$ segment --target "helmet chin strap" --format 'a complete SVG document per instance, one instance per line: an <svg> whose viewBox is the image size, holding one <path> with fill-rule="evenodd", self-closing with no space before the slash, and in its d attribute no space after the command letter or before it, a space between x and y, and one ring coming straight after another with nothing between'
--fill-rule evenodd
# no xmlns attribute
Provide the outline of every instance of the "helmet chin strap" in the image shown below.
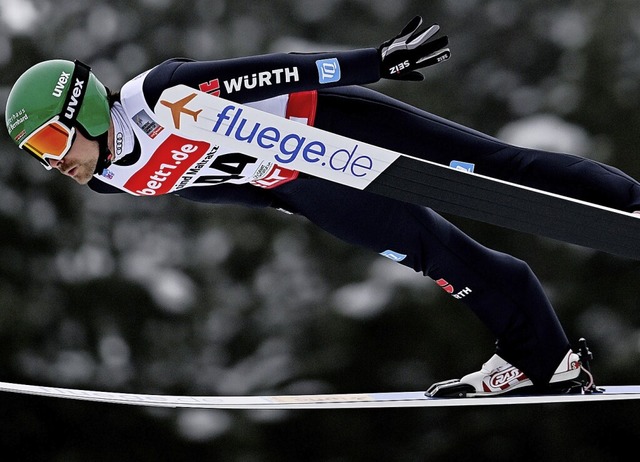
<svg viewBox="0 0 640 462"><path fill-rule="evenodd" d="M99 148L99 154L98 159L94 173L99 175L112 164L113 155L109 149L108 144L108 132L105 133L97 137L96 138Z"/></svg>

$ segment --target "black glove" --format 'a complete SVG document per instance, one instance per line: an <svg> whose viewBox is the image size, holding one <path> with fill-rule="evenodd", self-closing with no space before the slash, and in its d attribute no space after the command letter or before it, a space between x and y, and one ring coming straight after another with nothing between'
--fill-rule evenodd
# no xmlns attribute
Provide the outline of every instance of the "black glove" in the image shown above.
<svg viewBox="0 0 640 462"><path fill-rule="evenodd" d="M419 81L424 79L423 75L415 70L447 60L450 56L450 51L448 47L448 37L444 36L431 41L428 40L439 31L439 25L433 25L421 34L418 30L422 23L422 18L416 15L405 27L399 35L383 43L379 48L381 59L381 78Z"/></svg>

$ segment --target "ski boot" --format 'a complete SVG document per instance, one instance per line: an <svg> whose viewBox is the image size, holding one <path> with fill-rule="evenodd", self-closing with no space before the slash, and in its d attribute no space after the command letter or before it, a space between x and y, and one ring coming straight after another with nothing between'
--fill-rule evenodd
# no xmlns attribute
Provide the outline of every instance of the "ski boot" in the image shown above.
<svg viewBox="0 0 640 462"><path fill-rule="evenodd" d="M521 371L496 354L483 364L481 370L467 375L461 378L434 383L424 394L430 397L479 397L518 393L531 393L535 394L548 393L581 393L597 391L590 371L589 362L592 357L584 339L580 339L580 348L578 354L569 350L557 368L549 383L548 387L543 390L537 389L529 378Z"/></svg>

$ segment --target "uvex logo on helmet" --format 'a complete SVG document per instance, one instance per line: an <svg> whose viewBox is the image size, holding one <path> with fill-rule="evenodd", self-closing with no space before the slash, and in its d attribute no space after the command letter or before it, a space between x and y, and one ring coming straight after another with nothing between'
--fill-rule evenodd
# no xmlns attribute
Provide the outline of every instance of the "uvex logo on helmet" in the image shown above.
<svg viewBox="0 0 640 462"><path fill-rule="evenodd" d="M64 117L68 119L73 119L76 115L76 111L80 103L80 98L83 92L84 85L87 81L76 78L76 80L73 89L70 90L71 94L66 107L64 109Z"/></svg>
<svg viewBox="0 0 640 462"><path fill-rule="evenodd" d="M71 76L71 74L63 71L58 79L58 80L53 92L52 91L52 96L59 98L62 96L62 93L66 84Z"/></svg>

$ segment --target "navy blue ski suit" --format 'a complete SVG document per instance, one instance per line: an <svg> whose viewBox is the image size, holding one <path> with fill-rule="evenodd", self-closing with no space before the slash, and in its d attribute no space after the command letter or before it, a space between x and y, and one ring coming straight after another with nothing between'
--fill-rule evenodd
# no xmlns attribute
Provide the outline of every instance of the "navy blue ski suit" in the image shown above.
<svg viewBox="0 0 640 462"><path fill-rule="evenodd" d="M446 165L455 159L473 163L477 173L628 211L640 210L640 184L617 169L584 158L510 146L496 139L438 117L362 86L380 80L380 58L375 48L346 52L314 54L274 54L227 60L200 62L183 59L169 60L154 68L147 77L143 89L148 105L153 108L164 89L181 83L201 90L203 83L217 82L216 95L242 103L300 92L312 92L314 104L311 122L318 128ZM190 200L220 204L233 203L256 207L277 207L302 215L321 228L343 240L382 253L436 281L438 285L467 305L497 338L497 353L524 372L536 385L544 386L570 347L569 342L554 311L539 282L527 264L511 256L489 249L475 241L430 209L364 192L301 173L298 178L272 189L263 189L247 184L239 185L225 184L187 188L176 194ZM323 58L338 59L342 74L339 82L319 83L316 62ZM291 67L298 69L299 77L297 81L259 82L244 77ZM89 184L97 192L113 192L95 177ZM223 84L235 81L235 86Z"/></svg>

